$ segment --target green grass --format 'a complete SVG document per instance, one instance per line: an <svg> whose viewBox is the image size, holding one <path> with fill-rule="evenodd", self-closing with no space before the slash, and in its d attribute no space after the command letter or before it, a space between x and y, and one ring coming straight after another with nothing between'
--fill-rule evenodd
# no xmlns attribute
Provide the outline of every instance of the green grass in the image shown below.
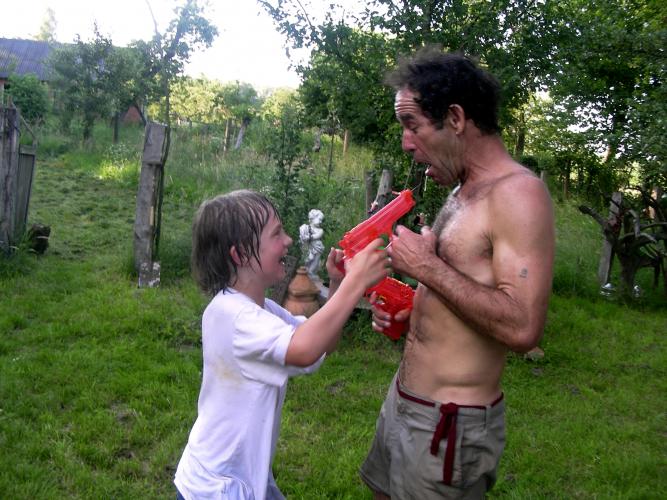
<svg viewBox="0 0 667 500"><path fill-rule="evenodd" d="M164 209L162 248L162 283L159 289L137 289L131 258L138 158L131 150L74 151L38 162L29 219L52 226L49 250L42 257L22 251L0 264L0 487L2 498L174 498L172 477L195 416L201 372L199 320L207 300L197 291L188 274L189 230L195 207L203 196L268 179L263 159L246 152L232 157L236 165L206 166L199 181L196 161L187 175L186 146L175 143ZM667 316L663 289L652 292L647 284L645 299L629 306L599 297L595 276L600 240L596 224L577 212L572 203L557 206L559 242L553 296L543 342L546 358L533 362L510 354L504 380L507 403L508 442L492 498L666 498L667 492ZM375 420L402 348L369 330L367 312L360 311L350 323L339 348L315 375L293 379L288 390L274 471L283 493L294 499L371 498L356 473L374 434Z"/></svg>

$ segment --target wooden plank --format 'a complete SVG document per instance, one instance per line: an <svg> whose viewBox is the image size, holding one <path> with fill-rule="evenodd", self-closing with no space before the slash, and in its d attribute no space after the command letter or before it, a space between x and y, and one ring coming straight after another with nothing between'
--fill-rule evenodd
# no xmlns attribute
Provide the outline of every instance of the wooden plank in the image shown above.
<svg viewBox="0 0 667 500"><path fill-rule="evenodd" d="M20 239L23 235L26 229L32 187L34 175L36 157L34 148L21 147L19 154L18 179L17 184L15 222L15 239Z"/></svg>

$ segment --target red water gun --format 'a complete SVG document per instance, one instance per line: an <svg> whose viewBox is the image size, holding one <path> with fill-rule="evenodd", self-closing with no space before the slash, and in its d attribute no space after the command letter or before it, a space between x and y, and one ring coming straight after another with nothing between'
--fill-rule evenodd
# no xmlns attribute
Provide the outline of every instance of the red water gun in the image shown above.
<svg viewBox="0 0 667 500"><path fill-rule="evenodd" d="M345 259L350 259L375 239L384 235L391 238L394 224L416 205L411 190L404 190L393 200L369 218L360 223L352 229L344 234L343 238L339 243L340 248L344 251ZM393 278L387 277L365 292L367 298L374 291L377 295L377 307L393 316L399 311L412 308L414 290L408 285ZM384 329L383 333L393 340L397 340L407 330L408 324L407 320L400 322L392 321L390 326Z"/></svg>

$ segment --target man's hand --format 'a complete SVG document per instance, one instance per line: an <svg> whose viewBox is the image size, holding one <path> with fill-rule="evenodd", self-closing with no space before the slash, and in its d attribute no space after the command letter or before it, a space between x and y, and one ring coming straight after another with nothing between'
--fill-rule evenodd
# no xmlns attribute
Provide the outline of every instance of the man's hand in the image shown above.
<svg viewBox="0 0 667 500"><path fill-rule="evenodd" d="M426 259L432 256L437 257L436 252L436 247L437 239L435 235L428 226L422 226L420 235L411 231L403 226L398 225L389 245L386 250L391 260L393 269L400 274L406 275L416 279L415 273L418 266L423 265Z"/></svg>
<svg viewBox="0 0 667 500"><path fill-rule="evenodd" d="M389 313L377 307L378 301L377 295L374 291L369 298L369 302L372 306L372 327L375 332L383 333L384 329L389 327L393 321L397 322L401 322L405 321L409 318L411 311L410 309L404 309L395 314L393 318Z"/></svg>

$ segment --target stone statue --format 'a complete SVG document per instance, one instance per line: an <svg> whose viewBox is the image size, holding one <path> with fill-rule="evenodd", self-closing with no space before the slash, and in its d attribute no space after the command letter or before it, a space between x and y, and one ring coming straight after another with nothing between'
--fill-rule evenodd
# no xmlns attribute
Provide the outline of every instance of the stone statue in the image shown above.
<svg viewBox="0 0 667 500"><path fill-rule="evenodd" d="M309 220L309 224L302 224L299 229L300 241L305 260L304 265L310 278L319 281L318 272L320 265L321 256L324 250L324 246L322 242L323 230L320 226L324 217L323 212L317 209L311 209L308 214Z"/></svg>

